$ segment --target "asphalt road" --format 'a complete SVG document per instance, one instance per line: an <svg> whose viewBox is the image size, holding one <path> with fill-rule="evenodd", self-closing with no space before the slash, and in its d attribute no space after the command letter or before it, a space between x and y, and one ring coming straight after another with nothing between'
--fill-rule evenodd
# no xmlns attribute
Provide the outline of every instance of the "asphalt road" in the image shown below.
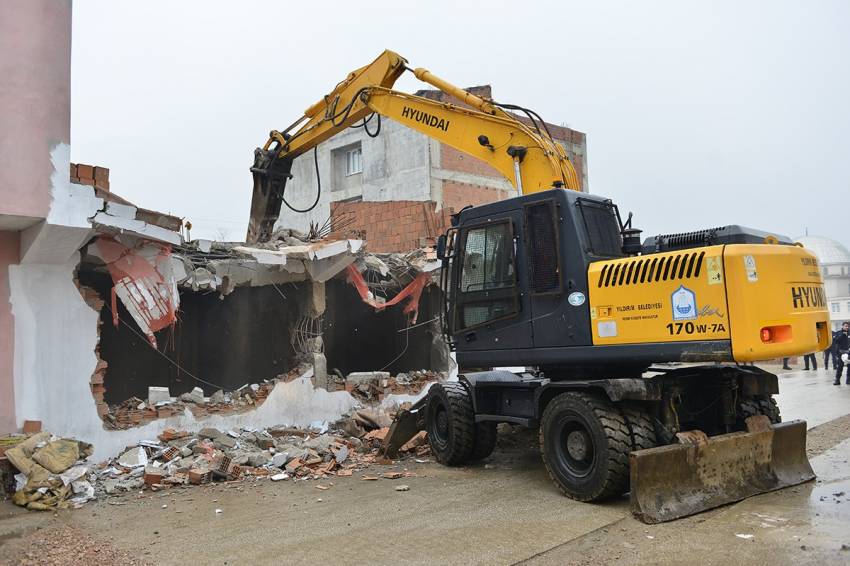
<svg viewBox="0 0 850 566"><path fill-rule="evenodd" d="M588 564L610 563L635 564L829 564L850 562L850 519L850 416L850 386L833 387L831 375L823 372L796 371L781 375L779 404L785 420L804 417L812 428L809 443L819 447L812 461L818 481L768 494L668 524L647 526L631 518L626 498L601 505L579 503L560 496L545 473L531 435L518 432L500 437L500 447L484 464L473 467L454 469L406 460L398 468L414 472L416 477L394 480L362 481L358 474L330 482L245 482L125 496L56 515L21 512L7 504L0 506L0 556L13 558L25 548L32 529L70 526L106 542L108 546L154 564L328 563L333 564ZM395 491L399 484L409 485L409 491ZM330 489L317 489L319 483Z"/></svg>

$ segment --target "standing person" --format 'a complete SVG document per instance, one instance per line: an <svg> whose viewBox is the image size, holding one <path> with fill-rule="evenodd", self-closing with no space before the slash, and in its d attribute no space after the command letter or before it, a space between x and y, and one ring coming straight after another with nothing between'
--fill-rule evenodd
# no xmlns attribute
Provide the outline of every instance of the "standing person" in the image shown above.
<svg viewBox="0 0 850 566"><path fill-rule="evenodd" d="M842 354L846 354L850 349L850 322L844 322L840 331L835 334L832 342L833 360L836 373L833 385L840 385L841 376L845 365L842 359ZM846 384L850 385L850 371L848 373Z"/></svg>
<svg viewBox="0 0 850 566"><path fill-rule="evenodd" d="M817 371L817 362L816 357L814 352L809 354L805 354L804 357L805 366L804 370L810 370L810 368L815 371ZM811 361L811 366L809 365Z"/></svg>
<svg viewBox="0 0 850 566"><path fill-rule="evenodd" d="M812 354L807 354L803 357L803 361L806 362L806 370L810 369L810 368L816 371L818 370L818 360L815 356L814 352L810 353ZM811 365L808 363L811 362Z"/></svg>
<svg viewBox="0 0 850 566"><path fill-rule="evenodd" d="M823 351L823 363L826 370L829 370L829 362L832 355L831 346L830 344L830 347L829 347Z"/></svg>
<svg viewBox="0 0 850 566"><path fill-rule="evenodd" d="M789 370L793 369L789 366L789 362L790 358L786 357L784 357L783 360L783 364L782 369L787 370Z"/></svg>

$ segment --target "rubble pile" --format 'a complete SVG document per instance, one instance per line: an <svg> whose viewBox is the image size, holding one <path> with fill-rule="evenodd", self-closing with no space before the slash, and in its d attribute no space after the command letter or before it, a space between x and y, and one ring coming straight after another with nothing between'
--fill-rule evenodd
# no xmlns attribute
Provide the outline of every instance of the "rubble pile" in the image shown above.
<svg viewBox="0 0 850 566"><path fill-rule="evenodd" d="M247 384L232 392L218 390L208 397L200 387L196 387L191 391L175 397L171 395L168 387L149 387L148 399L143 400L133 396L119 404L109 407L109 412L102 416L106 427L112 429L126 429L145 424L157 419L181 414L188 410L197 418L224 413L237 413L255 408L264 402L279 380L288 381L301 374L298 370L289 374L258 384Z"/></svg>
<svg viewBox="0 0 850 566"><path fill-rule="evenodd" d="M234 391L217 390L208 397L200 386L178 396L173 396L167 387L148 387L148 399L132 397L117 405L112 405L103 417L105 426L110 429L127 429L146 424L157 419L182 414L188 409L196 419L210 415L238 413L255 408L264 402L279 381L288 382L305 373L301 366L288 373L262 383L246 384ZM446 381L448 373L421 369L391 376L389 372L355 372L346 376L334 374L330 391L346 390L361 402L380 402L389 394L419 394L428 383Z"/></svg>
<svg viewBox="0 0 850 566"><path fill-rule="evenodd" d="M389 372L380 371L362 372L354 372L343 378L339 375L336 376L337 389L343 386L346 391L350 393L361 402L369 402L382 401L387 394L405 394L418 395L429 383L438 382L445 382L448 376L447 372L438 372L422 369L398 374L392 377Z"/></svg>
<svg viewBox="0 0 850 566"><path fill-rule="evenodd" d="M15 475L14 503L32 510L44 510L78 507L95 497L149 489L154 491L176 486L200 485L212 482L267 478L272 481L320 479L351 476L376 464L392 464L384 455L386 439L393 417L379 411L359 410L330 426L320 421L305 429L280 426L260 430L247 428L223 431L213 428L204 428L194 433L167 428L155 440L144 440L125 449L119 456L98 465L86 464L85 460L93 453L93 445L73 439L58 438L46 431L26 437L5 452L6 459L21 473ZM403 445L399 453L421 457L431 453L423 430ZM390 479L411 476L409 472L388 472L380 476ZM379 476L363 475L363 479L377 479Z"/></svg>
<svg viewBox="0 0 850 566"><path fill-rule="evenodd" d="M33 510L48 510L81 506L95 496L95 490L91 482L95 479L92 468L84 462L93 452L93 445L73 439L55 437L50 432L44 431L30 436L5 452L5 457L20 472L14 476L16 485L12 499L15 504Z"/></svg>
<svg viewBox="0 0 850 566"><path fill-rule="evenodd" d="M389 430L390 417L381 413L362 410L330 427L320 422L310 428L274 427L260 430L248 429L221 431L214 428L204 428L195 433L166 429L156 440L140 442L102 466L97 472L96 493L108 495L144 489L159 490L174 486L203 484L212 482L267 477L273 481L290 480L321 479L333 476L350 476L376 463L388 463L381 455L382 444ZM421 433L403 447L402 452L421 456L430 453L425 434Z"/></svg>

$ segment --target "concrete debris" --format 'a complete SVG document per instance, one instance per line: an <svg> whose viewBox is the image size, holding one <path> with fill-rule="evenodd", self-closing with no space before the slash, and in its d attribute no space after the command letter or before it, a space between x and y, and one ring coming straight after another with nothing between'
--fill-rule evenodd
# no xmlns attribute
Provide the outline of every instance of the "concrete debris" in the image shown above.
<svg viewBox="0 0 850 566"><path fill-rule="evenodd" d="M421 392L431 382L444 382L449 375L445 372L436 372L423 369L401 373L394 377L387 372L357 372L349 374L344 380L345 389L360 401L366 403L383 400L386 395L393 394L410 394L415 395ZM388 422L385 426L389 426Z"/></svg>
<svg viewBox="0 0 850 566"><path fill-rule="evenodd" d="M198 387L194 387L190 392L182 394L180 397L181 401L190 403L201 404L205 403L204 390Z"/></svg>
<svg viewBox="0 0 850 566"><path fill-rule="evenodd" d="M143 467L147 465L147 455L143 447L136 447L127 451L120 456L118 460L119 465L129 468Z"/></svg>
<svg viewBox="0 0 850 566"><path fill-rule="evenodd" d="M395 487L395 491L404 492L411 490L409 489L411 488L407 485L400 485Z"/></svg>
<svg viewBox="0 0 850 566"><path fill-rule="evenodd" d="M168 387L160 387L152 386L148 388L148 405L155 405L164 402L169 402L173 400Z"/></svg>
<svg viewBox="0 0 850 566"><path fill-rule="evenodd" d="M103 416L105 427L113 429L126 429L142 425L157 419L184 414L188 409L196 419L210 415L234 413L253 409L263 403L279 380L289 380L300 372L296 369L275 379L259 384L248 384L234 392L228 393L218 390L209 397L205 397L203 389L199 387L175 397L171 395L167 387L149 387L147 403L135 397L131 397L118 405L110 406L108 412Z"/></svg>
<svg viewBox="0 0 850 566"><path fill-rule="evenodd" d="M47 432L34 435L7 452L19 470L29 472L21 479L22 489L15 502L33 509L74 506L98 496L113 496L141 490L159 491L178 486L201 485L217 481L256 481L265 477L275 482L287 480L299 481L351 476L376 464L393 463L379 454L383 437L388 428L373 428L388 421L388 417L375 411L359 411L336 423L318 423L316 428L273 427L261 430L246 429L223 431L208 427L193 433L166 428L155 440L144 440L122 451L119 456L95 466L67 459L72 443L82 459L91 454L91 445L67 439L56 439ZM45 454L58 453L63 455L62 465L71 462L55 476L34 458L35 454L47 450ZM348 426L356 420L371 429L359 438L347 434ZM362 479L394 479L412 476L409 472L390 471ZM39 458L56 469L61 460ZM424 435L417 443L417 450L426 447Z"/></svg>

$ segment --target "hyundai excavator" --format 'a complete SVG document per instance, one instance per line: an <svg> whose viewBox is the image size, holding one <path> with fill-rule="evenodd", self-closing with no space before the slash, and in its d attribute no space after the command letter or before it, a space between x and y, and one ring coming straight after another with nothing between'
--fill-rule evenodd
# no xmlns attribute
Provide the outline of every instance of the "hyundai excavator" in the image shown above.
<svg viewBox="0 0 850 566"><path fill-rule="evenodd" d="M633 513L647 523L667 521L815 478L805 453L806 421L782 422L773 396L779 392L777 376L751 363L823 350L829 345L828 319L823 284L815 255L785 237L740 226L726 226L641 238L641 233L610 199L581 191L580 182L565 150L547 131L546 123L530 110L475 96L421 68L411 69L400 55L386 50L372 63L354 71L284 131L272 131L265 145L254 152L251 241L267 240L281 209L293 160L343 130L379 114L490 164L511 182L519 196L498 202L465 208L452 216L452 227L438 240L437 254L442 263L443 329L461 370L458 381L434 384L422 400L398 417L392 428L425 429L435 458L444 465L461 465L490 456L496 443L498 422L537 428L543 462L555 485L568 497L585 502L630 495ZM451 96L457 105L392 90L393 83L405 72ZM497 368L504 366L525 367L520 373Z"/></svg>

